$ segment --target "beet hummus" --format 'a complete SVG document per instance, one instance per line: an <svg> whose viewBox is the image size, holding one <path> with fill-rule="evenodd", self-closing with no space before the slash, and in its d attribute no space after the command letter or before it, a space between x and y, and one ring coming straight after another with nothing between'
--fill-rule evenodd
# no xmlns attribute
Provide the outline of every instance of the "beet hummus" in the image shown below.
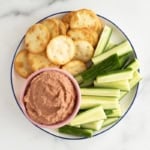
<svg viewBox="0 0 150 150"><path fill-rule="evenodd" d="M75 106L76 100L76 91L74 86L72 82L66 75L61 73L57 71L46 71L48 72L43 72L38 75L32 79L26 91L25 95L23 99L27 113L32 120L38 123L46 125L50 125L63 121L72 113Z"/></svg>

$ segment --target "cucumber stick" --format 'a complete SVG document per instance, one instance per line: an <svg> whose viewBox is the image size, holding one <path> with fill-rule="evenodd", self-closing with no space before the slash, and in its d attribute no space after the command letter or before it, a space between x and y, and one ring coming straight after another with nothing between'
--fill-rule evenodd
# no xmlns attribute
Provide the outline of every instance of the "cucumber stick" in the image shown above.
<svg viewBox="0 0 150 150"><path fill-rule="evenodd" d="M132 79L133 77L133 70L131 69L124 69L126 70L121 70L113 72L112 72L98 76L97 77L96 79L97 83L106 82L110 82L123 80Z"/></svg>
<svg viewBox="0 0 150 150"><path fill-rule="evenodd" d="M83 83L91 81L92 80L93 82L95 78L99 75L103 73L109 72L120 68L120 65L118 56L116 54L114 55L113 55L109 57L103 61L99 63L96 65L94 65L82 73L80 75L76 76L76 80L80 82L80 83L84 82Z"/></svg>
<svg viewBox="0 0 150 150"><path fill-rule="evenodd" d="M142 78L138 71L135 71L133 75L133 78L129 81L130 87L131 88L135 87L137 84Z"/></svg>
<svg viewBox="0 0 150 150"><path fill-rule="evenodd" d="M108 27L110 26L105 25L105 26L99 40L97 46L95 50L94 56L96 56L102 53L104 50L111 36L112 32L112 28Z"/></svg>
<svg viewBox="0 0 150 150"><path fill-rule="evenodd" d="M115 109L119 107L119 105L118 98L116 97L108 97L92 96L83 96L81 97L82 101L81 99L80 109L86 109L94 107L100 105L104 108L102 109Z"/></svg>
<svg viewBox="0 0 150 150"><path fill-rule="evenodd" d="M117 117L115 118L109 118L105 119L102 126L103 128L114 123L115 122L120 118Z"/></svg>
<svg viewBox="0 0 150 150"><path fill-rule="evenodd" d="M133 70L134 71L138 70L140 65L139 66L139 62L136 58L132 63L129 64L127 68L129 68Z"/></svg>
<svg viewBox="0 0 150 150"><path fill-rule="evenodd" d="M92 108L83 112L79 114L71 121L70 125L72 126L79 125L95 121L106 119L106 116L102 107L103 106L98 106L93 108Z"/></svg>
<svg viewBox="0 0 150 150"><path fill-rule="evenodd" d="M81 128L91 129L97 131L101 129L103 124L104 120L98 120L100 121L96 121L84 124L81 125Z"/></svg>
<svg viewBox="0 0 150 150"><path fill-rule="evenodd" d="M121 56L127 53L132 51L132 48L129 42L127 41L125 41L119 44L115 47L106 52L104 52L104 53L99 55L92 58L92 62L95 64L97 64L101 62L106 59L112 55L117 54L119 56Z"/></svg>
<svg viewBox="0 0 150 150"><path fill-rule="evenodd" d="M134 88L142 78L139 72L137 71L136 71L133 73L133 77L130 81L129 79L129 83L130 89ZM128 93L125 91L120 91L120 95L119 100L120 100Z"/></svg>
<svg viewBox="0 0 150 150"><path fill-rule="evenodd" d="M105 110L105 115L106 113L107 118L118 117L120 117L122 115L121 108L119 106L117 109L107 110Z"/></svg>
<svg viewBox="0 0 150 150"><path fill-rule="evenodd" d="M80 84L83 82L83 79L81 75L76 75L78 76L75 76L76 81Z"/></svg>
<svg viewBox="0 0 150 150"><path fill-rule="evenodd" d="M130 89L129 81L127 80L122 80L110 82L104 82L98 83L95 79L94 83L94 87L98 87L109 88L117 88L121 90L129 91Z"/></svg>
<svg viewBox="0 0 150 150"><path fill-rule="evenodd" d="M135 60L135 57L133 51L129 52L119 57L119 59L121 67L120 69L124 69L127 68L128 65Z"/></svg>
<svg viewBox="0 0 150 150"><path fill-rule="evenodd" d="M121 100L127 93L127 91L120 91L120 95L119 100Z"/></svg>
<svg viewBox="0 0 150 150"><path fill-rule="evenodd" d="M80 88L81 94L82 95L97 96L109 96L107 97L112 96L110 97L114 96L119 97L120 95L120 89L116 89L104 88Z"/></svg>
<svg viewBox="0 0 150 150"><path fill-rule="evenodd" d="M88 80L88 81L81 83L80 86L82 88L87 87L91 87L93 84L93 80Z"/></svg>
<svg viewBox="0 0 150 150"><path fill-rule="evenodd" d="M102 51L105 52L115 47L116 46L117 46L115 43L110 40L109 40L104 50Z"/></svg>
<svg viewBox="0 0 150 150"><path fill-rule="evenodd" d="M87 137L91 137L93 134L93 130L87 129L83 129L76 127L65 125L67 126L64 126L58 129L59 132L62 133L76 136Z"/></svg>

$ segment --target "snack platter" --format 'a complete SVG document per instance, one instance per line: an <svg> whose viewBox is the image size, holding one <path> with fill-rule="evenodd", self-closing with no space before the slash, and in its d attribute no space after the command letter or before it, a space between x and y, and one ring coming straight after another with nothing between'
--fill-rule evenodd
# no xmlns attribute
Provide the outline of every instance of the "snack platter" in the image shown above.
<svg viewBox="0 0 150 150"><path fill-rule="evenodd" d="M134 101L137 94L138 88L138 83L119 101L121 111L121 115L116 121L111 123L111 124L99 130L94 132L92 136L95 136L103 133L107 131L117 124L120 120L124 118L124 117L127 113L131 107ZM20 52L20 50L24 49L24 45L25 35L21 40L14 54L14 55L11 67L11 75L10 73L11 79L11 85L14 96L17 103L21 110L23 110L22 109L19 102L20 94L22 92L22 88L24 84L26 81L26 79L21 77L15 70L14 66L16 55L17 57L18 52ZM136 53L130 41L123 31L115 24L111 21L103 16L97 15L104 23L106 25L112 28L113 31L111 35L111 39L113 42L118 44L119 43L126 40L127 41L129 42L134 54L134 58L136 58ZM88 138L83 136L78 136L70 135L58 132L58 129L53 129L42 127L39 126L34 124L35 126L48 133L55 136L60 138L76 140L81 139ZM38 23L42 22L44 20L51 18L61 18L65 15L69 13L71 11L66 11L62 12L59 12L48 16L37 22ZM58 66L53 66L56 67ZM84 72L84 69L83 70Z"/></svg>

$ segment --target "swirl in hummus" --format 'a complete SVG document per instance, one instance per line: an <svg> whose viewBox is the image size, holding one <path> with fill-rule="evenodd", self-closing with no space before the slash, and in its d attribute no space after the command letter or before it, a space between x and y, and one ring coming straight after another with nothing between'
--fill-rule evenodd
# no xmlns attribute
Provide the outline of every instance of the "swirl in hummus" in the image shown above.
<svg viewBox="0 0 150 150"><path fill-rule="evenodd" d="M74 86L72 82L66 75L61 73L57 71L46 71L48 72L43 72L38 75L32 79L27 89L23 100L24 102L27 113L32 120L38 123L46 125L51 125L63 121L72 113L75 106L76 100L76 91Z"/></svg>

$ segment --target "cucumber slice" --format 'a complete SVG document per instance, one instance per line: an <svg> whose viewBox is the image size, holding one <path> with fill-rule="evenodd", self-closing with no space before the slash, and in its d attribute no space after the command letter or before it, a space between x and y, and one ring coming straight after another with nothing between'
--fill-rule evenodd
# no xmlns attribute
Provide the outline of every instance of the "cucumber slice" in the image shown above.
<svg viewBox="0 0 150 150"><path fill-rule="evenodd" d="M71 121L70 125L72 126L79 125L91 122L100 120L105 119L106 119L106 116L102 107L103 106L98 106L93 108L92 108L83 112L78 115Z"/></svg>
<svg viewBox="0 0 150 150"><path fill-rule="evenodd" d="M97 46L95 50L94 56L96 56L102 53L106 46L111 36L112 32L112 28L108 27L110 26L105 25L105 26L99 40Z"/></svg>
<svg viewBox="0 0 150 150"><path fill-rule="evenodd" d="M119 107L119 105L118 98L114 97L108 97L92 96L82 96L81 104L80 105L80 109L86 109L94 107L100 105L104 108L102 109L115 109Z"/></svg>
<svg viewBox="0 0 150 150"><path fill-rule="evenodd" d="M106 59L112 55L117 54L119 56L121 56L127 53L132 51L132 48L129 42L127 41L125 41L119 44L115 47L104 53L99 55L92 58L92 62L95 64L97 64L101 62Z"/></svg>
<svg viewBox="0 0 150 150"><path fill-rule="evenodd" d="M109 82L104 82L98 83L95 79L94 84L95 87L112 88L117 88L121 90L129 91L130 89L129 81L128 80L124 80Z"/></svg>
<svg viewBox="0 0 150 150"><path fill-rule="evenodd" d="M103 124L104 120L98 120L100 121L96 121L84 124L81 125L81 128L91 129L97 131L101 129Z"/></svg>
<svg viewBox="0 0 150 150"><path fill-rule="evenodd" d="M120 117L122 115L121 108L119 106L117 109L109 110L105 110L105 115L106 113L107 118Z"/></svg>
<svg viewBox="0 0 150 150"><path fill-rule="evenodd" d="M114 96L119 97L120 95L120 89L116 89L104 88L80 88L81 94L82 95L97 96L106 96L110 97L108 96L113 97Z"/></svg>
<svg viewBox="0 0 150 150"><path fill-rule="evenodd" d="M103 128L114 123L115 122L120 118L117 117L115 118L108 118L104 120L102 127Z"/></svg>
<svg viewBox="0 0 150 150"><path fill-rule="evenodd" d="M97 84L98 83L107 82L111 82L123 80L132 79L133 77L133 70L131 69L124 69L126 70L121 70L113 72L112 72L98 76L96 79Z"/></svg>
<svg viewBox="0 0 150 150"><path fill-rule="evenodd" d="M77 127L70 126L66 125L67 126L64 126L58 129L59 132L62 133L63 133L76 136L87 137L91 137L93 134L93 130L87 129L81 129Z"/></svg>
<svg viewBox="0 0 150 150"><path fill-rule="evenodd" d="M137 71L138 70L140 65L138 60L136 59L131 63L129 64L127 68L129 68L133 70L133 71Z"/></svg>

